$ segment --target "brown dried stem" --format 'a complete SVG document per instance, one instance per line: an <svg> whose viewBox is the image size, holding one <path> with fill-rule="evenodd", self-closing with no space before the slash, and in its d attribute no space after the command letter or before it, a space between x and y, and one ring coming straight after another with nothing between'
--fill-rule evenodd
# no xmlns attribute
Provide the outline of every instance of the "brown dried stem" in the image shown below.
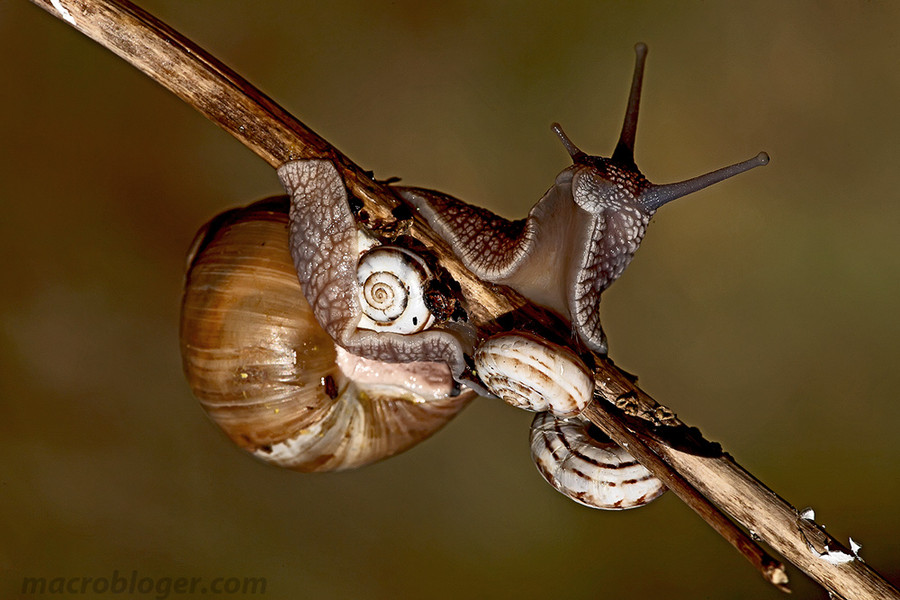
<svg viewBox="0 0 900 600"><path fill-rule="evenodd" d="M635 385L634 380L603 357L595 356L595 400L584 414L615 441L627 449L753 563L768 581L787 591L784 567L764 552L754 540L761 539L827 589L843 598L900 598L900 592L860 560L845 560L853 556L812 521L801 517L795 509L734 462L718 445L705 441L697 430L687 427ZM344 155L223 64L149 14L125 0L32 0L35 4L68 23L149 75L238 139L273 167L301 158L325 158L337 165L351 193L362 201L373 219L392 220L391 211L399 202L389 187L377 182ZM470 321L486 336L502 329L505 316L515 313L520 318L554 319L509 289L486 284L472 275L456 260L445 243L419 219L413 220L409 233L428 247L461 285L466 297L478 299L469 306ZM752 534L745 534L726 514Z"/></svg>

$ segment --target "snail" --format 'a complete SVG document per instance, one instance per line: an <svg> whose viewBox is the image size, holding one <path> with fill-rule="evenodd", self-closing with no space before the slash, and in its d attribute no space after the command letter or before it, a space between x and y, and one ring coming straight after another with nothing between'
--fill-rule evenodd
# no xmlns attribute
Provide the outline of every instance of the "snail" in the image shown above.
<svg viewBox="0 0 900 600"><path fill-rule="evenodd" d="M582 359L563 347L528 332L512 331L476 341L445 325L408 335L374 335L360 326L361 316L355 275L358 235L346 188L335 166L325 159L292 161L280 167L277 173L291 198L291 249L303 290L325 330L343 347L368 358L387 361L444 361L458 380L469 356L481 383L492 394L515 406L540 412L532 431L543 444L533 455L541 473L562 492L588 505L617 508L640 506L658 496L665 488L622 449L611 450L608 442L598 440L576 419L593 396L592 373ZM579 149L556 123L552 126L574 163L557 175L555 182L523 220L511 221L442 193L418 188L394 188L448 244L468 270L487 282L509 286L534 303L550 309L570 322L578 343L597 354L606 354L609 347L598 317L601 293L622 274L640 245L651 217L664 204L768 162L765 152L750 159L676 184L650 184L634 163L634 146L647 47L638 43L630 95L619 140L611 158L591 156ZM569 477L599 452L609 457L604 465L626 465L639 473L640 493L615 497L585 495L569 485ZM580 474L611 487L622 470L609 468L581 469ZM571 456L551 449L571 446ZM548 431L556 432L551 445Z"/></svg>
<svg viewBox="0 0 900 600"><path fill-rule="evenodd" d="M580 503L601 508L633 508L654 500L666 489L624 450L598 437L578 416L593 397L593 373L584 360L573 351L529 331L512 330L483 339L458 311L443 311L427 300L428 288L435 281L434 258L418 254L414 248L385 239L360 222L337 166L326 158L289 161L277 173L290 198L289 233L270 231L289 246L295 272L286 275L309 303L303 316L318 342L294 362L319 373L351 372L337 365L343 355L369 361L373 370L397 370L411 376L426 365L443 368L443 383L472 388L455 397L449 392L411 401L411 405L427 411L427 425L413 428L422 435L398 439L366 459L336 461L339 469L391 455L429 435L460 410L475 391L498 397L515 406L538 412L532 427L532 454L540 472L554 487ZM599 317L600 296L632 260L654 212L666 203L768 162L766 154L676 184L650 184L634 163L634 144L647 46L638 43L630 96L619 141L610 159L586 154L554 123L553 128L573 161L523 220L511 221L437 191L391 186L448 244L466 268L486 282L508 286L571 324L573 349L604 356L608 348ZM252 397L258 390L245 389L238 394L201 396L208 411L219 424L229 423L243 394L253 409L238 409L259 420L250 427L222 425L232 438L273 461L313 471L326 454L307 458L305 442L287 442L266 423L277 403ZM331 436L325 421L313 419L298 430L304 435ZM230 386L254 374L230 364L223 370ZM392 401L411 413L408 386L391 384L401 399ZM322 375L320 393L334 400L335 387ZM202 351L199 359L184 360L189 373L205 361ZM293 373L306 391L317 379ZM259 268L237 259L225 269ZM376 446L367 428L361 443ZM349 436L358 430L344 428L337 435ZM325 355L320 366L313 356L316 351ZM194 266L188 286L199 278ZM380 257L394 261L387 268ZM232 285L219 279L211 285ZM367 398L370 393L352 381ZM282 251L278 269L285 267ZM375 428L390 429L383 422Z"/></svg>
<svg viewBox="0 0 900 600"><path fill-rule="evenodd" d="M439 362L447 364L455 378L460 379L466 366L464 356L473 352L472 331L464 322L444 319L437 323L427 308L419 318L428 321L414 332L388 327L376 329L369 326L366 312L371 310L371 299L365 296L365 283L360 283L360 257L373 248L379 247L378 241L358 225L349 203L348 192L335 165L325 159L311 159L286 163L278 169L278 176L291 197L290 218L290 248L302 291L322 327L338 345L357 355L382 362ZM393 300L404 305L391 308L399 314L419 304L406 299L424 292L424 281L417 275L403 280L399 269L395 269L393 276L402 282Z"/></svg>
<svg viewBox="0 0 900 600"><path fill-rule="evenodd" d="M288 248L288 202L284 197L225 212L200 230L189 257L181 322L181 346L184 368L190 385L211 417L235 443L267 462L305 472L339 470L359 467L403 451L424 440L454 417L476 394L459 389L445 363L414 363L387 365L353 355L335 344L319 325L301 290ZM392 260L389 249L362 257L373 273Z"/></svg>
<svg viewBox="0 0 900 600"><path fill-rule="evenodd" d="M638 43L631 92L619 140L611 159L588 155L576 147L557 123L553 127L574 163L563 171L525 219L512 221L439 192L416 188L394 187L450 245L454 253L470 271L485 281L509 286L534 303L550 309L569 320L579 341L597 354L607 353L607 342L598 317L601 293L622 273L637 251L653 213L666 203L768 162L768 156L762 152L753 158L679 183L660 185L649 183L634 163L634 145L647 47ZM522 368L523 363L540 364L544 356L555 355L568 373L590 372L580 359L549 341L511 331L508 345L495 338L473 351L471 340L445 325L411 335L379 335L358 326L361 316L355 273L358 253L358 229L349 205L347 190L336 167L325 159L290 161L277 171L291 199L291 248L302 287L323 327L344 348L377 361L445 361L458 379L463 371L466 356L472 356L478 376L490 392L513 405L532 410L547 410L561 418L577 415L591 399L592 385L559 386L557 377L544 386L532 386L537 371ZM514 347L516 356L497 357L495 350Z"/></svg>
<svg viewBox="0 0 900 600"><path fill-rule="evenodd" d="M612 510L621 510L643 506L661 496L668 489L644 467L622 448L607 438L588 423L578 418L567 420L558 419L545 412L536 414L531 427L531 451L533 460L544 479L560 492L579 503L589 507Z"/></svg>
<svg viewBox="0 0 900 600"><path fill-rule="evenodd" d="M587 155L576 146L555 122L552 127L572 159L573 165L560 172L553 185L523 220L510 221L447 195L423 189L404 189L399 191L449 244L468 269L484 280L512 287L526 297L567 317L581 341L598 354L606 354L608 345L599 320L599 303L602 292L623 273L640 245L651 217L664 204L768 162L765 152L742 162L678 183L659 185L649 183L634 163L634 146L644 67L647 51L645 44L638 44L630 97L620 137L611 158Z"/></svg>
<svg viewBox="0 0 900 600"><path fill-rule="evenodd" d="M551 411L559 417L577 416L592 396L594 384L590 372L581 360L567 348L552 343L526 332L512 332L491 337L480 344L475 353L474 360L478 367L478 371L488 389L511 405L531 411Z"/></svg>

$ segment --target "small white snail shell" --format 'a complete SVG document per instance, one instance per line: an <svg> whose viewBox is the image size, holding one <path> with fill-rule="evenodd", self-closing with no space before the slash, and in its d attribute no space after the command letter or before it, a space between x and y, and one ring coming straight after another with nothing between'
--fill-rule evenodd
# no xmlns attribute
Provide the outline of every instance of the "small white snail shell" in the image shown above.
<svg viewBox="0 0 900 600"><path fill-rule="evenodd" d="M591 399L594 386L592 377L584 364L576 355L566 348L524 332L515 332L492 337L483 342L475 352L474 359L478 375L491 392L513 406L532 411L549 411L560 417L574 416L581 412Z"/></svg>
<svg viewBox="0 0 900 600"><path fill-rule="evenodd" d="M360 289L360 301L362 313L358 327L375 331L387 331L405 334L414 333L428 329L434 322L434 317L426 306L424 298L424 285L431 277L431 273L424 261L417 255L403 248L392 246L376 246L360 256L357 272Z"/></svg>
<svg viewBox="0 0 900 600"><path fill-rule="evenodd" d="M183 363L188 382L208 414L235 443L266 461L305 472L355 468L400 453L430 436L460 411L475 395L470 390L459 394L446 363L391 364L360 358L338 347L318 323L302 293L288 247L287 200L268 200L217 217L199 235L191 254L182 308L181 341Z"/></svg>
<svg viewBox="0 0 900 600"><path fill-rule="evenodd" d="M644 467L622 448L611 441L598 441L589 434L589 424L578 418L567 420L556 419L548 413L540 413L535 416L531 431L531 451L534 462L543 477L556 489L573 500L586 506L610 510L623 510L642 506L661 496L668 489Z"/></svg>

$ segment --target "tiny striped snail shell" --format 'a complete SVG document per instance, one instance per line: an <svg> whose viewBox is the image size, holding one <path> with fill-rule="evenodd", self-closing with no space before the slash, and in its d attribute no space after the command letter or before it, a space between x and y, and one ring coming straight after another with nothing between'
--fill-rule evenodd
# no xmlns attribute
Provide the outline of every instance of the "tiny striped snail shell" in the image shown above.
<svg viewBox="0 0 900 600"><path fill-rule="evenodd" d="M589 507L610 510L621 510L640 507L660 497L667 489L652 473L635 460L629 453L594 429L590 424L577 417L568 420L558 419L547 412L536 414L531 427L531 451L533 460L544 479L560 492L579 503Z"/></svg>
<svg viewBox="0 0 900 600"><path fill-rule="evenodd" d="M198 235L190 255L182 308L181 345L184 368L190 385L209 415L235 443L262 459L281 466L307 472L351 469L397 454L424 440L454 417L476 395L470 391L461 392L445 363L387 364L353 355L336 345L318 323L301 291L288 248L288 202L284 198L262 201L245 208L229 211L213 219Z"/></svg>
<svg viewBox="0 0 900 600"><path fill-rule="evenodd" d="M513 406L531 411L550 411L555 415L562 417L575 416L583 410L592 397L594 384L590 372L581 360L567 348L557 345L525 332L512 332L491 337L478 346L474 356L478 374L491 392Z"/></svg>

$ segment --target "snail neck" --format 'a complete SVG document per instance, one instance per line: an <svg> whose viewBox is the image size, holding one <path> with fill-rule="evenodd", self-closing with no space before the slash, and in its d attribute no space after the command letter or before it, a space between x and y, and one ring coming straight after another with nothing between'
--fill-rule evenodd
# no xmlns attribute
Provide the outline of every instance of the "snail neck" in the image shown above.
<svg viewBox="0 0 900 600"><path fill-rule="evenodd" d="M513 272L497 282L511 287L533 302L571 318L568 299L568 291L581 266L582 251L589 243L595 217L577 206L572 200L571 182L573 169L571 167L560 173L555 183L532 209L527 219L524 248L527 255Z"/></svg>

